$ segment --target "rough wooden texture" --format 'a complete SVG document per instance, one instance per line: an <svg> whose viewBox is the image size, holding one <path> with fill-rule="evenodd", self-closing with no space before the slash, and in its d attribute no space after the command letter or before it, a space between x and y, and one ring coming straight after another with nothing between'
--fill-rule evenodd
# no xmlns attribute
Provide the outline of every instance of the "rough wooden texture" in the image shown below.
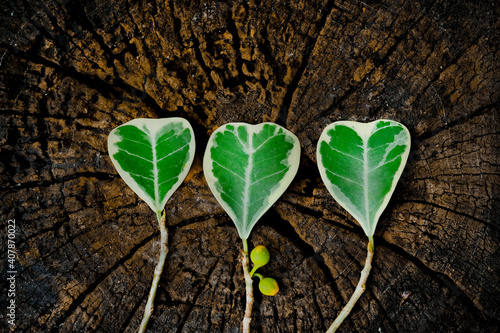
<svg viewBox="0 0 500 333"><path fill-rule="evenodd" d="M375 235L376 253L367 289L340 332L493 332L500 326L500 162L500 95L500 9L497 1L438 0L434 1L369 0L228 2L148 1L4 0L0 7L0 162L2 263L6 263L7 219L17 220L16 332L133 332L139 326L159 248L159 234L153 212L128 189L111 165L106 149L107 134L115 127L135 117L186 117L196 130L197 152L191 174L167 204L170 251L160 285L149 332L239 332L244 310L244 285L239 254L241 246L234 226L212 196L202 174L201 159L209 136L217 126L233 121L258 122L273 121L288 128L300 138L303 152L299 172L291 187L253 230L250 245L265 244L272 254L271 264L261 271L279 280L281 291L276 297L257 296L252 325L254 332L323 332L352 294L365 258L366 237L354 220L329 197L315 165L315 146L322 129L330 122L340 119L366 121L388 117L408 126L413 137L410 161ZM2 278L0 327L6 327L6 279Z"/></svg>

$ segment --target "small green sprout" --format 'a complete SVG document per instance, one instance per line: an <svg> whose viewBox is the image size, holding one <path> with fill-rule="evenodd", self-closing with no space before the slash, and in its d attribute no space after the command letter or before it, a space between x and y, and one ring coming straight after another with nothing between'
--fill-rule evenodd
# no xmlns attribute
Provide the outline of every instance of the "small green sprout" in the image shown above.
<svg viewBox="0 0 500 333"><path fill-rule="evenodd" d="M250 255L251 260L254 266L250 274L251 277L256 276L260 279L259 285L259 289L263 295L270 296L275 296L279 292L279 288L278 284L276 280L270 277L263 277L261 274L255 273L257 269L265 265L269 262L270 258L270 254L266 247L262 245L259 245L253 249Z"/></svg>
<svg viewBox="0 0 500 333"><path fill-rule="evenodd" d="M279 288L278 284L276 280L270 277L266 277L264 278L259 274L254 274L260 278L259 287L259 289L263 295L270 296L274 296L279 292Z"/></svg>
<svg viewBox="0 0 500 333"><path fill-rule="evenodd" d="M261 267L265 265L269 262L270 258L270 255L266 247L262 245L259 245L253 249L250 255L251 260L254 265L254 266L251 272L250 271L250 276L253 276L256 270Z"/></svg>

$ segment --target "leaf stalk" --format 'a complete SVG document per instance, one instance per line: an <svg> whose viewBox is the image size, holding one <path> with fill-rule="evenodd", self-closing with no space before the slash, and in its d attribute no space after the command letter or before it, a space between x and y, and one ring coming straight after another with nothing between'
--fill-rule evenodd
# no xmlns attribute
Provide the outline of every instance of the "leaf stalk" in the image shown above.
<svg viewBox="0 0 500 333"><path fill-rule="evenodd" d="M154 301L160 278L163 270L166 257L168 253L168 232L166 226L166 219L165 212L161 216L161 212L157 212L157 217L160 229L161 241L160 249L160 253L159 260L155 268L154 273L153 279L150 291L146 305L142 321L138 333L144 333L150 318L153 311Z"/></svg>
<svg viewBox="0 0 500 333"><path fill-rule="evenodd" d="M254 301L253 290L253 281L251 275L250 276L249 263L248 245L246 239L242 239L243 241L242 263L245 282L246 288L246 305L244 317L242 323L243 329L243 333L250 333L250 327L252 311Z"/></svg>
<svg viewBox="0 0 500 333"><path fill-rule="evenodd" d="M373 259L374 253L374 243L373 236L368 236L369 241L367 247L367 256L364 267L361 273L360 279L354 292L347 304L343 308L340 313L327 331L327 333L332 333L336 331L340 326L345 319L350 313L356 303L365 290L366 288L366 284L371 268L371 264Z"/></svg>

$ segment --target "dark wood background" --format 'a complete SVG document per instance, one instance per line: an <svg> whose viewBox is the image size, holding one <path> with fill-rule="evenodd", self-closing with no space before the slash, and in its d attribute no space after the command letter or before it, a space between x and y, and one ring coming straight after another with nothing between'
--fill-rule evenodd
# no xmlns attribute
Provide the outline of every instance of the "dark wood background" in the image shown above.
<svg viewBox="0 0 500 333"><path fill-rule="evenodd" d="M7 219L16 219L16 332L134 332L139 325L159 251L159 233L153 212L119 179L105 149L109 130L135 117L186 117L194 127L197 141L196 157L190 175L166 205L170 248L149 332L239 332L245 297L239 253L241 246L235 227L211 194L204 179L201 162L208 137L219 125L234 121L254 123L273 121L293 131L302 142L301 168L289 189L261 220L250 237L250 245L266 244L272 255L271 263L261 271L278 279L282 291L275 297L257 296L252 325L254 332L324 332L354 291L365 257L366 238L357 223L331 198L322 183L316 166L315 147L323 127L336 120L369 121L386 117L406 124L412 135L412 150L407 167L375 234L376 252L367 290L339 332L495 332L500 324L500 203L500 97L500 7L497 1L438 0L434 1L369 0L363 1L149 1L2 0L0 6L0 117L1 259L4 274L7 269ZM0 326L6 329L7 279L2 277Z"/></svg>

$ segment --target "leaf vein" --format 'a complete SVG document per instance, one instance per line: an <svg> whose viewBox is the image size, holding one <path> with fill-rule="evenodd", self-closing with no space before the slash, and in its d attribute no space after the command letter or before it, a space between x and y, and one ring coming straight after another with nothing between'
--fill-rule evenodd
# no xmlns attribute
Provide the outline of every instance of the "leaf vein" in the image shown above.
<svg viewBox="0 0 500 333"><path fill-rule="evenodd" d="M134 154L127 150L120 148L118 148L118 150L123 152L129 155L139 158L148 162L152 163L154 162L150 160L139 155Z"/></svg>
<svg viewBox="0 0 500 333"><path fill-rule="evenodd" d="M259 179L252 182L251 182L249 186L251 186L265 179L281 173L286 173L288 171L289 167L286 168L277 172L275 172ZM282 181L280 179L280 181L278 183Z"/></svg>
<svg viewBox="0 0 500 333"><path fill-rule="evenodd" d="M265 161L272 159L276 159L279 155L286 151L286 152L290 151L288 149L284 149L282 150L274 152L277 153L271 156L265 156L264 154L264 157L256 160L254 162L255 164L264 162Z"/></svg>
<svg viewBox="0 0 500 333"><path fill-rule="evenodd" d="M162 181L158 184L158 187L162 186L161 185L178 177L178 175L174 176L166 180Z"/></svg>
<svg viewBox="0 0 500 333"><path fill-rule="evenodd" d="M180 136L178 135L173 134L164 138L160 141L156 141L155 146L155 147L164 142L175 137Z"/></svg>
<svg viewBox="0 0 500 333"><path fill-rule="evenodd" d="M241 203L231 196L226 192L221 189L220 188L220 192L221 194L225 194L228 199L229 199L235 204L242 208L243 208L243 204ZM234 209L233 210L234 212Z"/></svg>
<svg viewBox="0 0 500 333"><path fill-rule="evenodd" d="M139 174L131 172L127 172L131 175L132 175L143 178L150 181L154 181L154 178L148 177L144 175Z"/></svg>
<svg viewBox="0 0 500 333"><path fill-rule="evenodd" d="M151 145L148 144L140 141L129 139L131 138L126 138L122 137L121 140L121 142L126 141L134 142L135 143L145 146L149 148L151 148Z"/></svg>
<svg viewBox="0 0 500 333"><path fill-rule="evenodd" d="M157 160L157 162L159 162L173 154L181 150L187 146L188 146L188 143L186 143L186 144L179 148L173 151Z"/></svg>
<svg viewBox="0 0 500 333"><path fill-rule="evenodd" d="M233 133L233 134L239 142L242 148L245 153L250 155L253 152L249 149L248 145L244 144L241 140L238 134L236 129L232 130L228 130Z"/></svg>
<svg viewBox="0 0 500 333"><path fill-rule="evenodd" d="M328 143L328 146L333 150L341 154L356 160L360 162L364 163L363 159L352 155L342 151L333 147Z"/></svg>
<svg viewBox="0 0 500 333"><path fill-rule="evenodd" d="M218 165L222 168L235 176L244 182L245 182L245 179L244 178L233 171L224 166L220 163L214 160L213 162Z"/></svg>
<svg viewBox="0 0 500 333"><path fill-rule="evenodd" d="M241 155L236 154L234 151L227 149L226 149L222 146L217 146L217 149L219 149L231 154L239 158L241 158Z"/></svg>
<svg viewBox="0 0 500 333"><path fill-rule="evenodd" d="M361 187L363 187L363 185L357 182L356 181L346 177L342 176L331 171L327 169L325 169L326 171L327 172L333 175L334 176L338 177L353 183Z"/></svg>
<svg viewBox="0 0 500 333"><path fill-rule="evenodd" d="M388 161L383 161L385 162L380 163L375 167L369 170L368 173L368 174L383 166L392 162L403 155L403 153L402 153L400 154L399 154L392 159Z"/></svg>
<svg viewBox="0 0 500 333"><path fill-rule="evenodd" d="M390 124L392 125L388 125L383 127L378 128L374 131L370 133L370 137L371 137L377 132L381 130L386 129L393 127L402 127L396 124Z"/></svg>
<svg viewBox="0 0 500 333"><path fill-rule="evenodd" d="M268 138L258 146L255 148L254 149L255 152L262 148L263 146L264 145L271 139L275 137L282 136L286 136L285 132L280 134L275 134L272 136Z"/></svg>

